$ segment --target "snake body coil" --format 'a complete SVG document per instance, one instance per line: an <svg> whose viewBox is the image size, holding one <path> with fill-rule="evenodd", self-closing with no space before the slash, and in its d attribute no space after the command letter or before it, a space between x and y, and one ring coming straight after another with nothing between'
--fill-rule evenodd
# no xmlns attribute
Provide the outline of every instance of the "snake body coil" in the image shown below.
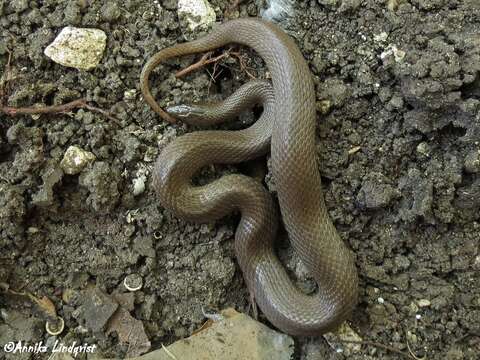
<svg viewBox="0 0 480 360"><path fill-rule="evenodd" d="M273 324L285 332L294 335L317 335L333 329L349 315L357 300L357 275L353 259L350 252L338 235L328 215L321 190L321 180L316 160L315 139L316 116L314 87L308 67L301 53L291 38L278 27L265 21L254 18L234 20L223 24L201 39L162 50L149 60L142 71L141 86L144 97L151 107L164 118L169 118L156 102L150 92L148 79L151 72L160 62L173 57L212 50L230 43L239 43L253 48L263 59L271 74L272 86L262 81L254 81L243 86L223 103L200 111L210 115L212 123L231 116L254 103L262 104L264 108L261 118L249 128L238 131L201 131L181 136L163 149L154 168L154 184L163 205L185 219L205 222L217 219L233 211L241 212L241 219L235 234L235 247L238 260L248 287L262 311ZM269 151L270 140L272 166L282 217L292 245L317 282L319 291L312 295L306 295L295 286L275 254L273 244L277 227L277 211L271 196L258 181L241 174L226 175L205 186L193 186L190 179L201 167L214 163L236 163L257 157ZM169 112L178 118L191 108L176 107ZM185 120L194 122L186 113Z"/></svg>

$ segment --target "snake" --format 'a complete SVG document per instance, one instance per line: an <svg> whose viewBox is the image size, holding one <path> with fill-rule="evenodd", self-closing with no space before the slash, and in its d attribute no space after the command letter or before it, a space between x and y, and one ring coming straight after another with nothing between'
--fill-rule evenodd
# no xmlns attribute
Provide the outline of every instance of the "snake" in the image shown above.
<svg viewBox="0 0 480 360"><path fill-rule="evenodd" d="M147 60L141 72L140 87L146 103L163 119L170 122L182 121L195 125L217 124L235 118L242 111L255 106L264 107L259 119L247 128L239 130L201 130L188 133L176 138L161 150L152 171L153 185L162 206L180 218L197 222L215 221L233 212L239 213L240 219L234 235L235 254L250 293L268 321L282 332L297 336L316 336L334 330L351 315L358 301L358 277L353 254L339 235L329 216L323 195L320 171L316 156L316 100L314 84L308 65L295 41L277 25L266 20L251 17L231 20L218 25L201 38L162 49ZM250 80L223 101L203 104L181 104L162 109L150 91L150 74L164 61L181 56L211 51L234 43L253 49L263 60L272 80ZM275 184L277 201L259 180L240 173L226 174L206 184L196 185L192 179L203 167L215 164L236 164L261 157L270 151L271 171ZM302 291L276 254L275 245L280 220L282 221L292 247L317 284L312 294Z"/></svg>

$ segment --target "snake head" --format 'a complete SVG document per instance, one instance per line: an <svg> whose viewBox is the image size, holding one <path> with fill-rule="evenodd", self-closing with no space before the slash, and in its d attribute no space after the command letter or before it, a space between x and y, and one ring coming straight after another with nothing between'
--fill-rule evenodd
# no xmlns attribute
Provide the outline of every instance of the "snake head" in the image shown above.
<svg viewBox="0 0 480 360"><path fill-rule="evenodd" d="M168 107L165 110L167 113L177 119L185 121L192 120L197 120L205 115L205 110L199 105L182 104Z"/></svg>

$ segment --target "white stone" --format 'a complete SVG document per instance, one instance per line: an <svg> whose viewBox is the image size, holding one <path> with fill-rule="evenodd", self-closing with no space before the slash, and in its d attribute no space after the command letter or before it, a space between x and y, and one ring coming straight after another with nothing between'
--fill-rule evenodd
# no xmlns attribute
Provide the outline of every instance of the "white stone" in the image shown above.
<svg viewBox="0 0 480 360"><path fill-rule="evenodd" d="M145 175L141 175L137 178L133 179L133 195L135 196L139 195L145 191L145 187L146 177Z"/></svg>
<svg viewBox="0 0 480 360"><path fill-rule="evenodd" d="M374 41L379 42L383 42L387 40L388 36L389 35L385 32L383 32L381 33L373 36L374 40Z"/></svg>
<svg viewBox="0 0 480 360"><path fill-rule="evenodd" d="M60 166L65 173L70 175L74 175L80 173L89 163L93 162L96 158L94 154L90 152L84 150L76 146L70 146L65 153L63 158L60 163Z"/></svg>
<svg viewBox="0 0 480 360"><path fill-rule="evenodd" d="M196 30L198 27L207 28L211 25L216 21L216 17L215 12L207 0L178 0L178 13L179 17L185 19L189 30L192 31Z"/></svg>
<svg viewBox="0 0 480 360"><path fill-rule="evenodd" d="M106 46L106 35L102 30L96 29L86 28L64 27L52 43L44 50L44 54L55 62L65 66L86 70L92 69L97 66L101 59Z"/></svg>
<svg viewBox="0 0 480 360"><path fill-rule="evenodd" d="M389 56L393 55L396 62L402 62L406 54L406 52L397 48L397 46L395 45L389 44L391 45L388 45L385 51L384 51L380 54L380 58L383 60Z"/></svg>

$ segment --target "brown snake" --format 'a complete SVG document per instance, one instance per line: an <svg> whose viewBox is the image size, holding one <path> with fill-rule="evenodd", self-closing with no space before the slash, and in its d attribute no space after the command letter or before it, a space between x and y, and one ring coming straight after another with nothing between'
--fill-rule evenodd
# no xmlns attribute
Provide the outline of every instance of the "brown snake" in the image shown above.
<svg viewBox="0 0 480 360"><path fill-rule="evenodd" d="M314 88L309 69L300 51L292 39L274 24L255 18L232 20L219 26L203 38L161 50L145 64L141 77L141 89L146 102L165 120L172 121L176 118L195 124L215 123L234 117L238 112L255 104L262 104L264 109L259 120L247 129L236 131L203 131L187 134L176 139L162 150L154 169L153 182L162 204L180 217L199 222L212 221L234 211L241 212L241 219L235 234L235 246L237 257L249 290L270 322L286 333L297 335L319 335L336 327L350 314L357 301L357 274L352 255L339 236L328 215L321 190L321 179L316 160L315 136L316 118ZM263 81L254 81L246 84L223 102L209 106L191 105L175 106L164 112L156 102L149 89L149 74L164 60L183 55L209 51L231 43L236 43L252 47L264 60L272 78L272 85ZM282 217L292 245L317 282L319 291L312 295L306 295L296 287L275 254L273 245L276 234L278 218L276 207L270 193L256 180L241 174L226 175L204 186L194 186L190 179L204 166L216 163L237 163L258 157L268 152L270 144L271 162Z"/></svg>

